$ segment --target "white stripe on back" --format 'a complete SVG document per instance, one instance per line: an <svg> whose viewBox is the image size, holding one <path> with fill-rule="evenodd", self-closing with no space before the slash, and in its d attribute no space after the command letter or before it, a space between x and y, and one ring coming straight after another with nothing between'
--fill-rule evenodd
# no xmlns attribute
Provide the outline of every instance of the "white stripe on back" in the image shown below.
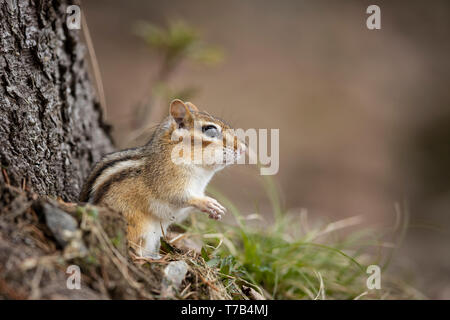
<svg viewBox="0 0 450 320"><path fill-rule="evenodd" d="M110 167L103 171L99 177L96 180L92 187L91 191L91 195L95 193L100 186L111 177L116 174L124 170L132 168L136 168L144 164L144 160L142 159L138 159L140 160L127 160L119 162Z"/></svg>

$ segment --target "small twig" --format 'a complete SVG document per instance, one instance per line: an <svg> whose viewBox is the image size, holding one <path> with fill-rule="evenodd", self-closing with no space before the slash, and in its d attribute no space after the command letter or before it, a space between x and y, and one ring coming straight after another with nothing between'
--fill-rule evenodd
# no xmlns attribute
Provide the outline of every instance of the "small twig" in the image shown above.
<svg viewBox="0 0 450 320"><path fill-rule="evenodd" d="M3 175L6 183L8 185L10 185L10 181L6 170L5 168L2 168Z"/></svg>
<svg viewBox="0 0 450 320"><path fill-rule="evenodd" d="M36 273L35 274L32 280L31 285L31 293L29 298L34 300L35 299L39 299L41 295L40 293L40 289L39 288L43 273L44 269L43 265L39 264L37 267Z"/></svg>
<svg viewBox="0 0 450 320"><path fill-rule="evenodd" d="M197 292L194 291L192 291L190 292L184 296L182 296L183 301L184 300L188 298L190 296L195 294Z"/></svg>
<svg viewBox="0 0 450 320"><path fill-rule="evenodd" d="M160 226L162 233L163 238L166 239L166 235L164 231L164 229L161 222L160 221Z"/></svg>
<svg viewBox="0 0 450 320"><path fill-rule="evenodd" d="M181 291L180 296L183 297L184 300L183 294L184 296L185 293L190 287L192 283L190 283Z"/></svg>
<svg viewBox="0 0 450 320"><path fill-rule="evenodd" d="M359 295L358 296L353 299L355 300L360 300L360 299L368 294L368 291L365 291Z"/></svg>
<svg viewBox="0 0 450 320"><path fill-rule="evenodd" d="M173 244L178 241L188 236L188 234L187 233L184 233L180 234L169 241L167 241L171 244Z"/></svg>
<svg viewBox="0 0 450 320"><path fill-rule="evenodd" d="M213 289L218 292L220 292L220 291L215 285L211 283L212 282L207 280L200 274L198 274L198 275L204 284L205 284Z"/></svg>
<svg viewBox="0 0 450 320"><path fill-rule="evenodd" d="M95 81L97 88L101 107L103 115L102 114L103 119L101 120L106 120L107 114L106 99L103 85L99 66L95 51L88 27L85 15L83 15L82 21L83 35L86 41L90 58L91 63L94 74Z"/></svg>
<svg viewBox="0 0 450 320"><path fill-rule="evenodd" d="M135 261L141 261L149 263L159 263L168 264L169 262L168 260L167 262L168 256L164 256L163 258L157 260L140 256L133 254L130 253L131 256L132 254L132 259Z"/></svg>

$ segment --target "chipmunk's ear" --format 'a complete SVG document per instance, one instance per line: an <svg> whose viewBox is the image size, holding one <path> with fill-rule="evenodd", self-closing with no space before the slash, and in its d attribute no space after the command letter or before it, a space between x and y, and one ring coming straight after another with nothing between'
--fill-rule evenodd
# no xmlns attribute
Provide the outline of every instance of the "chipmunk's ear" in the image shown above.
<svg viewBox="0 0 450 320"><path fill-rule="evenodd" d="M182 101L178 99L175 99L171 102L169 110L170 114L174 119L178 125L182 126L191 118L191 114L188 106Z"/></svg>
<svg viewBox="0 0 450 320"><path fill-rule="evenodd" d="M199 110L193 103L189 102L185 102L185 105L187 105L190 111L193 112L198 112Z"/></svg>

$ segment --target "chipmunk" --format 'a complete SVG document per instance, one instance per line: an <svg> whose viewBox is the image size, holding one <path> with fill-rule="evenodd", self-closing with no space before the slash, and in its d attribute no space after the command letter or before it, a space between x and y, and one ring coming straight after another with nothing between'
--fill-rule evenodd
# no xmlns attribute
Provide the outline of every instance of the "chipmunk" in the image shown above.
<svg viewBox="0 0 450 320"><path fill-rule="evenodd" d="M218 201L204 194L205 189L215 172L236 161L246 150L246 145L238 139L229 126L223 121L199 110L194 104L175 99L170 104L168 117L157 126L148 143L140 147L116 152L107 155L96 164L86 181L80 194L80 201L106 206L123 213L128 222L127 237L130 244L142 256L159 260L160 238L172 223L182 221L194 208L207 213L211 219L220 219L226 210ZM196 141L201 153L191 152ZM180 147L189 145L187 149ZM194 161L198 160L198 154L202 161Z"/></svg>

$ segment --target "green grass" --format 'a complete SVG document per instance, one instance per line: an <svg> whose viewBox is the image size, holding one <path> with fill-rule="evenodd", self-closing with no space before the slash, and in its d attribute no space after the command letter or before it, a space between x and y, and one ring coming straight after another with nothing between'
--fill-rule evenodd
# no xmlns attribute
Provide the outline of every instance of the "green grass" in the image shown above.
<svg viewBox="0 0 450 320"><path fill-rule="evenodd" d="M242 285L253 288L268 299L309 299L412 298L416 292L400 281L387 273L386 267L394 252L395 245L382 239L393 230L395 234L400 234L400 238L391 239L400 243L406 229L407 220L399 216L400 220L394 230L358 229L361 217L355 217L327 224L321 223L309 228L306 213L291 215L287 214L281 204L277 189L271 179L265 178L264 185L272 205L273 216L265 222L260 215L243 216L236 206L217 190L209 190L214 197L228 208L234 218L234 223L227 223L212 221L201 215L194 216L186 231L201 238L203 242L202 256L210 267L216 268L228 292L237 299L242 298ZM370 275L366 273L367 265L378 264L382 270L382 290L369 290L365 284ZM344 232L349 228L352 232Z"/></svg>

